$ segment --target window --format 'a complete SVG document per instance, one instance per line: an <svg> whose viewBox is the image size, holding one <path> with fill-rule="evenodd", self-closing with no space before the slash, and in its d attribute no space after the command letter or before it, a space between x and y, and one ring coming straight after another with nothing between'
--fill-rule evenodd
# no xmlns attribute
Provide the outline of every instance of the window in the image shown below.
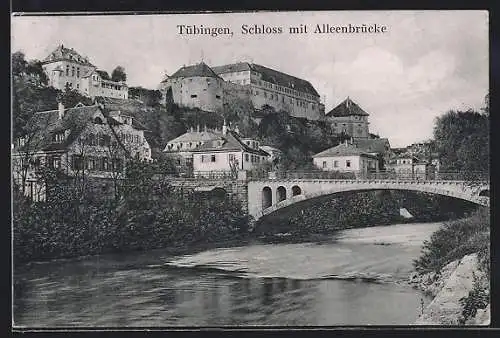
<svg viewBox="0 0 500 338"><path fill-rule="evenodd" d="M349 168L351 167L351 161L350 160L346 160L346 167Z"/></svg>
<svg viewBox="0 0 500 338"><path fill-rule="evenodd" d="M339 162L336 160L334 160L333 164L336 169L339 165Z"/></svg>
<svg viewBox="0 0 500 338"><path fill-rule="evenodd" d="M73 65L72 70L72 77L76 76L75 75L75 68Z"/></svg>
<svg viewBox="0 0 500 338"><path fill-rule="evenodd" d="M77 67L77 75L78 79L80 76L80 69L81 68Z"/></svg>
<svg viewBox="0 0 500 338"><path fill-rule="evenodd" d="M66 68L66 76L69 76L69 67L71 66L67 65Z"/></svg>
<svg viewBox="0 0 500 338"><path fill-rule="evenodd" d="M76 170L80 170L83 169L83 163L82 156L80 155L73 155L71 161L72 169Z"/></svg>
<svg viewBox="0 0 500 338"><path fill-rule="evenodd" d="M201 161L202 163L205 162L205 155L201 155Z"/></svg>
<svg viewBox="0 0 500 338"><path fill-rule="evenodd" d="M196 94L192 94L191 97L192 98L197 98L197 95Z"/></svg>
<svg viewBox="0 0 500 338"><path fill-rule="evenodd" d="M217 155L213 154L211 156L211 162L216 162L216 156Z"/></svg>
<svg viewBox="0 0 500 338"><path fill-rule="evenodd" d="M78 85L77 83L76 88L79 89L79 84Z"/></svg>
<svg viewBox="0 0 500 338"><path fill-rule="evenodd" d="M245 154L245 162L248 162L249 160L249 154Z"/></svg>
<svg viewBox="0 0 500 338"><path fill-rule="evenodd" d="M322 167L325 168L327 167L327 162L325 161L322 162Z"/></svg>
<svg viewBox="0 0 500 338"><path fill-rule="evenodd" d="M216 95L216 98L219 99L221 98L220 95Z"/></svg>

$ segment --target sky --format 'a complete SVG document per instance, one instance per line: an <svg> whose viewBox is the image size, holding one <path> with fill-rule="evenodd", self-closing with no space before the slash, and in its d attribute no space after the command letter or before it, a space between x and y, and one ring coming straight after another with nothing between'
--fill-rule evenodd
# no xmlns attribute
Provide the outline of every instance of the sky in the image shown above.
<svg viewBox="0 0 500 338"><path fill-rule="evenodd" d="M156 89L165 73L170 75L183 66L203 61L211 67L241 61L254 62L310 81L320 94L327 113L348 96L370 114L370 132L389 138L392 147L401 147L431 138L436 117L452 109L478 109L483 106L485 95L489 92L488 43L488 11L315 11L303 12L206 13L200 14L47 16L13 16L11 22L11 51L23 51L28 59L43 59L61 43L87 57L97 67L110 73L119 64L126 69L128 85ZM316 25L372 25L385 26L385 32L349 34L335 33L314 33ZM233 34L216 36L179 34L178 25L195 25L207 27L227 27ZM281 28L282 34L243 34L242 25ZM288 27L307 26L307 33L290 35Z"/></svg>

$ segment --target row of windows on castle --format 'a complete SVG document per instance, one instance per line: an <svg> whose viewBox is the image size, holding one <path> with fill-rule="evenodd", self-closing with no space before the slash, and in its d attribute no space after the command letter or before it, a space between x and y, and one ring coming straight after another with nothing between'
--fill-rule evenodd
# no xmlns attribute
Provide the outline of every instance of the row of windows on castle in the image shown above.
<svg viewBox="0 0 500 338"><path fill-rule="evenodd" d="M108 89L121 90L125 88L125 87L118 85L106 83L101 83L101 87L104 88ZM70 87L68 88L72 88L73 84L72 83L67 81L65 85ZM76 88L79 89L79 84L76 84Z"/></svg>
<svg viewBox="0 0 500 338"><path fill-rule="evenodd" d="M258 163L264 162L266 158L264 156L260 156L246 153L244 155L244 160L245 162ZM211 163L217 162L218 156L216 155L225 156L222 154L210 154L208 155L201 155L201 161L202 163L213 162ZM231 162L236 162L237 160L236 155L234 154L228 154L228 161Z"/></svg>
<svg viewBox="0 0 500 338"><path fill-rule="evenodd" d="M307 108L309 103L298 99L295 100L291 97L289 101L292 106L294 104L300 107ZM279 101L279 94L277 94L269 93L269 98L272 100ZM253 90L254 96L258 96L260 94L258 90ZM263 96L268 99L268 93L265 91L263 91ZM316 105L313 103L311 103L311 109L316 109ZM281 98L283 104L284 102L285 104L285 97L283 94Z"/></svg>
<svg viewBox="0 0 500 338"><path fill-rule="evenodd" d="M306 99L315 101L316 99L315 97L309 94L292 89L287 88L276 84L268 83L268 82L260 80L255 83L262 87L270 89L274 89L276 91L287 94L292 95ZM243 85L250 84L250 80L246 79L241 80L234 80L230 81ZM211 83L211 79L206 79L208 87ZM256 90L253 95L257 95L260 93ZM194 81L190 77L189 82ZM278 95L275 93L276 99L278 99ZM266 92L264 92L264 96L267 97ZM271 93L271 99L274 97ZM182 82L180 86L182 89ZM214 83L218 84L217 82ZM284 94L283 99L284 101Z"/></svg>
<svg viewBox="0 0 500 338"><path fill-rule="evenodd" d="M304 98L310 100L317 100L317 98L310 94L302 92L282 86L277 84L273 84L265 81L260 80L256 80L255 83L256 84L262 87L270 89L274 89L275 91L279 91L279 92ZM231 82L233 82L244 85L249 83L250 85L251 81L247 79L242 79L244 80L231 80Z"/></svg>
<svg viewBox="0 0 500 338"><path fill-rule="evenodd" d="M80 67L71 66L71 77L75 77L75 68L76 70L76 77L79 78L80 76ZM70 66L68 65L66 65L66 73L65 73L67 77L70 77Z"/></svg>

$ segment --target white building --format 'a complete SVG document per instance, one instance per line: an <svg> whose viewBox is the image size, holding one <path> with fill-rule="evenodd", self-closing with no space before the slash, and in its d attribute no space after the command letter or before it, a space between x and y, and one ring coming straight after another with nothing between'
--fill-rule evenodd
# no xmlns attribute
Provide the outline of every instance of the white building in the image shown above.
<svg viewBox="0 0 500 338"><path fill-rule="evenodd" d="M49 85L59 90L63 90L67 87L74 89L83 95L93 98L97 96L128 99L128 88L125 82L117 82L109 80L106 72L98 70L87 58L82 56L74 50L65 47L61 44L42 61L42 67L47 75L49 81Z"/></svg>
<svg viewBox="0 0 500 338"><path fill-rule="evenodd" d="M313 162L315 166L324 171L329 171L350 172L359 175L363 175L369 172L378 172L379 166L377 156L368 153L357 147L356 145L345 142L314 155L313 158Z"/></svg>
<svg viewBox="0 0 500 338"><path fill-rule="evenodd" d="M223 136L221 132L214 130L209 130L205 128L201 132L199 128L195 131L192 127L191 130L169 141L164 148L163 152L175 159L177 166L192 166L193 162L193 150L209 141L217 139Z"/></svg>
<svg viewBox="0 0 500 338"><path fill-rule="evenodd" d="M214 139L208 141L192 150L193 156L193 172L196 177L203 177L217 175L226 175L235 174L239 171L251 170L258 167L262 163L269 161L270 155L259 148L259 142L254 140L248 139L242 140L238 134L234 131L230 130L225 126L220 136Z"/></svg>
<svg viewBox="0 0 500 338"><path fill-rule="evenodd" d="M398 155L391 158L387 167L390 170L395 173L396 177L404 179L430 179L435 177L436 166L432 163L428 161L421 159L410 153L404 153L399 155Z"/></svg>

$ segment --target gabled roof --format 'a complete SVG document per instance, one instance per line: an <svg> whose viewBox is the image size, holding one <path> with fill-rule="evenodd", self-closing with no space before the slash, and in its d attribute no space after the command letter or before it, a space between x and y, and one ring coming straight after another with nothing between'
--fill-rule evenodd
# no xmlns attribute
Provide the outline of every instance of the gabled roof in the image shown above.
<svg viewBox="0 0 500 338"><path fill-rule="evenodd" d="M93 119L96 113L104 117L108 125L123 125L107 113L103 112L99 104L95 104L90 106L81 106L65 109L63 117L60 120L58 110L53 110L35 113L28 123L28 128L33 129L32 140L29 144L30 148L30 152L39 151L49 151L64 150L74 142L85 128L91 123L93 123ZM63 142L54 142L53 138L53 134L65 132L66 136ZM134 126L134 121L132 125L137 130L141 125ZM14 149L17 151L22 150L22 146L21 149Z"/></svg>
<svg viewBox="0 0 500 338"><path fill-rule="evenodd" d="M220 74L228 73L233 72L238 72L251 70L251 65L247 62L239 62L237 63L230 64L219 66L217 66L212 68L215 73Z"/></svg>
<svg viewBox="0 0 500 338"><path fill-rule="evenodd" d="M281 153L283 152L279 149L275 147L264 145L259 147L260 149L266 151L268 153L273 152L277 152Z"/></svg>
<svg viewBox="0 0 500 338"><path fill-rule="evenodd" d="M269 156L268 153L260 149L254 149L250 147L243 143L234 131L229 130L225 135L220 136L216 139L210 140L191 151L192 152L199 152L228 151L242 151L250 153L257 154L263 156Z"/></svg>
<svg viewBox="0 0 500 338"><path fill-rule="evenodd" d="M62 43L52 52L48 56L42 60L42 63L49 63L64 60L71 61L77 63L79 63L83 65L92 66L88 59L82 56L77 52L71 48L65 48Z"/></svg>
<svg viewBox="0 0 500 338"><path fill-rule="evenodd" d="M28 123L29 128L34 131L30 145L30 151L46 151L63 150L77 139L80 134L91 121L94 115L101 112L100 108L96 105L65 109L63 118L59 120L58 110L53 110L35 113L31 120ZM52 134L69 131L69 133L63 142L54 142L52 138Z"/></svg>
<svg viewBox="0 0 500 338"><path fill-rule="evenodd" d="M386 138L381 138L379 139L354 139L353 142L357 147L369 153L384 153L388 150L387 149L386 147L390 147L389 140Z"/></svg>
<svg viewBox="0 0 500 338"><path fill-rule="evenodd" d="M360 116L366 116L370 115L366 112L348 97L334 108L326 114L324 114L328 117L341 117L357 115Z"/></svg>
<svg viewBox="0 0 500 338"><path fill-rule="evenodd" d="M167 142L169 143L186 142L200 142L200 141L204 142L216 139L220 139L222 135L218 133L216 133L212 131L201 131L199 132L195 131L191 131L183 134Z"/></svg>
<svg viewBox="0 0 500 338"><path fill-rule="evenodd" d="M171 75L170 78L176 78L197 77L210 77L219 78L219 76L207 65L203 62L194 65L184 66Z"/></svg>
<svg viewBox="0 0 500 338"><path fill-rule="evenodd" d="M213 67L214 72L218 74L222 74L230 72L237 72L250 70L260 74L262 80L268 82L279 85L302 92L310 94L314 96L319 97L318 93L309 81L293 76L258 64L245 62L237 63Z"/></svg>
<svg viewBox="0 0 500 338"><path fill-rule="evenodd" d="M342 143L336 146L325 150L317 154L313 155L313 158L318 157L325 157L346 156L357 155L361 156L376 157L357 147L353 144L348 144Z"/></svg>

